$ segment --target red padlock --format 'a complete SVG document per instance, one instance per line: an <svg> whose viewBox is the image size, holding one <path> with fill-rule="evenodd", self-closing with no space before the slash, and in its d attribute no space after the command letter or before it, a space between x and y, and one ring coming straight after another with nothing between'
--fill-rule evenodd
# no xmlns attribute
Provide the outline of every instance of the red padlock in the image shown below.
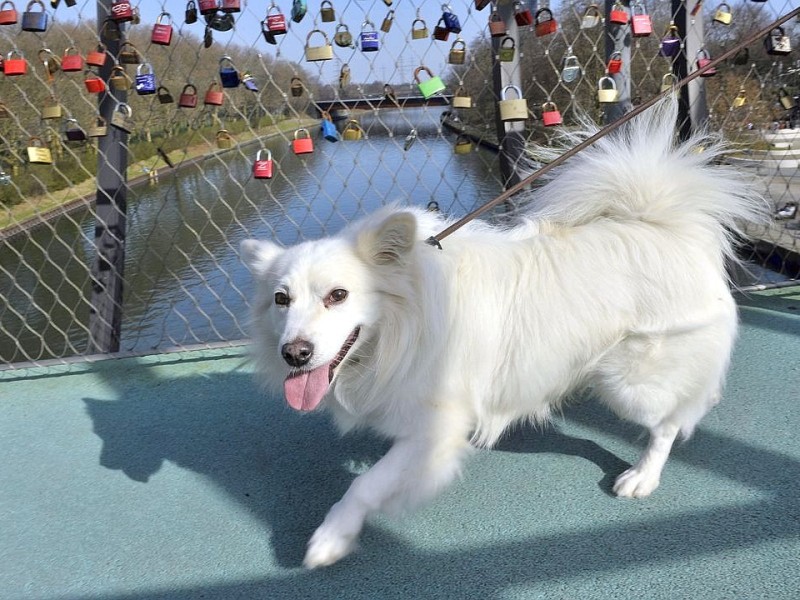
<svg viewBox="0 0 800 600"><path fill-rule="evenodd" d="M535 35L538 37L542 37L557 32L557 23L550 9L548 8L540 8L536 13L534 20L535 24Z"/></svg>
<svg viewBox="0 0 800 600"><path fill-rule="evenodd" d="M134 20L134 15L133 8L129 0L113 0L110 11L110 18L117 22L126 22Z"/></svg>
<svg viewBox="0 0 800 600"><path fill-rule="evenodd" d="M626 25L628 22L628 13L622 3L618 1L614 4L609 12L608 22L619 25Z"/></svg>
<svg viewBox="0 0 800 600"><path fill-rule="evenodd" d="M27 70L27 63L22 54L17 51L13 50L8 53L7 57L3 62L3 71L6 76L17 76L26 74ZM16 54L17 58L12 57Z"/></svg>
<svg viewBox="0 0 800 600"><path fill-rule="evenodd" d="M529 8L521 2L516 2L514 6L514 18L517 25L523 27L532 25L534 22L534 18Z"/></svg>
<svg viewBox="0 0 800 600"><path fill-rule="evenodd" d="M616 74L621 72L622 66L622 56L620 51L614 51L611 55L607 64L607 73L612 74Z"/></svg>
<svg viewBox="0 0 800 600"><path fill-rule="evenodd" d="M96 94L102 93L106 90L106 86L104 80L93 73L89 71L86 75L84 81L85 86L88 92Z"/></svg>
<svg viewBox="0 0 800 600"><path fill-rule="evenodd" d="M0 6L0 25L12 25L18 23L18 13L12 0L4 0Z"/></svg>
<svg viewBox="0 0 800 600"><path fill-rule="evenodd" d="M192 84L186 84L183 89L179 97L178 106L185 108L195 108L197 105L197 99L198 99L196 87Z"/></svg>
<svg viewBox="0 0 800 600"><path fill-rule="evenodd" d="M83 59L76 47L70 47L64 50L61 60L61 70L65 72L77 72L83 70Z"/></svg>
<svg viewBox="0 0 800 600"><path fill-rule="evenodd" d="M218 0L199 0L199 7L200 13L204 15L214 13L218 10Z"/></svg>
<svg viewBox="0 0 800 600"><path fill-rule="evenodd" d="M634 37L648 37L652 32L652 24L651 17L646 13L643 5L639 1L633 3L631 21L632 19L632 33Z"/></svg>
<svg viewBox="0 0 800 600"><path fill-rule="evenodd" d="M292 141L292 148L295 154L299 155L313 152L313 142L307 129L301 128L294 132L294 138Z"/></svg>
<svg viewBox="0 0 800 600"><path fill-rule="evenodd" d="M240 0L222 0L220 8L222 12L228 13L241 12L241 4Z"/></svg>
<svg viewBox="0 0 800 600"><path fill-rule="evenodd" d="M220 84L215 81L210 84L204 96L204 105L222 106L224 99L224 94L220 86Z"/></svg>
<svg viewBox="0 0 800 600"><path fill-rule="evenodd" d="M173 33L173 28L171 24L171 15L163 11L158 17L155 24L154 24L151 36L151 42L155 44L168 46L169 44L170 46ZM166 19L167 23L162 23L162 19Z"/></svg>
<svg viewBox="0 0 800 600"><path fill-rule="evenodd" d="M698 70L704 67L711 62L711 58L705 48L701 48L697 53L697 57L696 64ZM716 75L716 69L717 68L713 67L700 74L700 77L711 77Z"/></svg>
<svg viewBox="0 0 800 600"><path fill-rule="evenodd" d="M107 60L108 55L107 54L105 45L101 44L97 45L97 50L88 52L86 56L86 63L91 66L99 67L103 67Z"/></svg>
<svg viewBox="0 0 800 600"><path fill-rule="evenodd" d="M559 110L554 102L549 101L542 104L542 119L544 126L548 127L553 126L557 126L562 124L562 118Z"/></svg>
<svg viewBox="0 0 800 600"><path fill-rule="evenodd" d="M266 22L268 32L274 35L279 35L287 33L286 19L277 6L273 4L267 11ZM277 12L272 13L273 10Z"/></svg>
<svg viewBox="0 0 800 600"><path fill-rule="evenodd" d="M253 177L259 179L268 179L273 177L273 162L271 152L269 149L264 150L259 149L256 155L256 158L253 167ZM266 152L266 158L261 158L262 152Z"/></svg>

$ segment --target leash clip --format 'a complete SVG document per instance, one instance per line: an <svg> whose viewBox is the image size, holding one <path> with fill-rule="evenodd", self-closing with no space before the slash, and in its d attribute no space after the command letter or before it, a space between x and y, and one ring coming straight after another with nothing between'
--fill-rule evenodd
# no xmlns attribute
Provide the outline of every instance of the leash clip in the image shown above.
<svg viewBox="0 0 800 600"><path fill-rule="evenodd" d="M432 246L442 251L442 247L439 241L436 237L437 236L430 236L426 241L427 244Z"/></svg>

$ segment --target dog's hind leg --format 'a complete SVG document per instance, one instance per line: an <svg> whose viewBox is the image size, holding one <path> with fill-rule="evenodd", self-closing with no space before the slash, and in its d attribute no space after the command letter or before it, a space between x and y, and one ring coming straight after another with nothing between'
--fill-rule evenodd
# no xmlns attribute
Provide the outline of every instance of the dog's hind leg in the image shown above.
<svg viewBox="0 0 800 600"><path fill-rule="evenodd" d="M449 434L445 439L437 439L432 435L399 439L392 447L372 468L355 479L340 501L333 506L309 542L304 564L308 569L332 564L350 553L355 546L359 534L367 517L378 512L403 512L432 498L459 474L462 460L469 448L466 432L461 436Z"/></svg>

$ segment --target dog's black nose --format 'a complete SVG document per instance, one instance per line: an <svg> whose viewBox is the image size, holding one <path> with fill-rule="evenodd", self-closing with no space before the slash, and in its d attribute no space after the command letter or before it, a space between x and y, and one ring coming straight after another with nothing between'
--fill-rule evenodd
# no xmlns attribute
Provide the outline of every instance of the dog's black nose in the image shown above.
<svg viewBox="0 0 800 600"><path fill-rule="evenodd" d="M313 344L305 340L295 340L295 341L284 344L281 350L282 355L285 361L292 367L301 367L308 363L313 353L314 349Z"/></svg>

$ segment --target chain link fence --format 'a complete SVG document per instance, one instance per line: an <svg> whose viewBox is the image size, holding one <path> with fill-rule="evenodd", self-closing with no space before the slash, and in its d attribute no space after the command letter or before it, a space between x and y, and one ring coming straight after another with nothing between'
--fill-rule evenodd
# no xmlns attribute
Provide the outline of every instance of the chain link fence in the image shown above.
<svg viewBox="0 0 800 600"><path fill-rule="evenodd" d="M508 141L546 143L557 122L569 127L579 112L610 121L758 29L797 7L790 1L707 3L665 1L528 3L374 1L209 0L130 3L120 0L34 2L11 12L12 2L0 6L0 42L4 74L0 82L0 369L110 350L141 353L198 345L229 344L246 337L248 276L237 260L238 241L246 237L266 237L288 244L334 232L355 218L389 202L429 205L457 217L498 195L516 176L521 149ZM763 43L746 48L689 91L686 122L722 131L732 144L731 160L752 175L771 200L777 218L772 225L752 231L751 273L741 275L740 284L780 282L797 276L800 239L798 214L800 141L798 34L793 19ZM509 99L511 107L524 113L508 119Z"/></svg>

